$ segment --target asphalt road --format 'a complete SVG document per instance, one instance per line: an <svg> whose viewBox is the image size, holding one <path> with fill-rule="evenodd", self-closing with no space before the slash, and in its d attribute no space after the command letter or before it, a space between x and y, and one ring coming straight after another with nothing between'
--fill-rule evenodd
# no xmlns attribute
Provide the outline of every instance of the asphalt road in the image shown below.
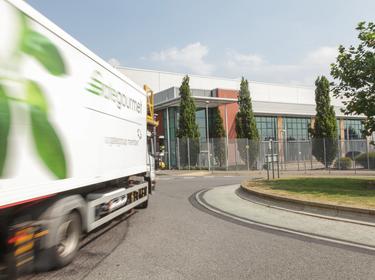
<svg viewBox="0 0 375 280"><path fill-rule="evenodd" d="M139 211L131 217L116 221L97 232L89 235L85 240L76 260L69 266L60 270L24 277L31 280L49 279L201 279L375 279L375 257L372 253L315 241L275 231L271 231L257 227L237 224L213 215L195 207L189 199L195 192L204 188L238 183L246 177L175 177L161 176L156 191L152 196L148 209Z"/></svg>

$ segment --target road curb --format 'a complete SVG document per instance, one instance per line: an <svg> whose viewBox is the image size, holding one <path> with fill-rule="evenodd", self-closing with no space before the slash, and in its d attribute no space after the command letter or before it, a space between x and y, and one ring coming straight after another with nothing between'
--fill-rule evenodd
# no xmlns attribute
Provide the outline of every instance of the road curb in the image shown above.
<svg viewBox="0 0 375 280"><path fill-rule="evenodd" d="M343 214L348 214L352 216L359 215L366 216L370 219L375 219L375 210L366 208L361 208L344 206L338 205L307 201L293 198L289 198L276 195L272 194L265 193L250 189L242 184L240 186L241 190L254 196L260 198L268 200L272 202L272 201L288 203L299 206L303 207L310 207L314 209L321 210L328 210L335 211L338 215Z"/></svg>
<svg viewBox="0 0 375 280"><path fill-rule="evenodd" d="M316 241L319 243L336 245L340 247L343 246L347 248L355 248L358 250L363 250L372 254L375 252L375 247L368 244L351 241L317 234L313 233L300 231L285 227L282 227L274 225L256 221L228 212L214 206L207 202L204 198L204 194L214 188L204 189L193 194L189 200L194 200L200 207L206 210L204 211L222 219L232 222L245 226L249 227L253 227L256 229L263 229L267 231L274 232L280 232L297 238L303 240L307 239L312 241Z"/></svg>

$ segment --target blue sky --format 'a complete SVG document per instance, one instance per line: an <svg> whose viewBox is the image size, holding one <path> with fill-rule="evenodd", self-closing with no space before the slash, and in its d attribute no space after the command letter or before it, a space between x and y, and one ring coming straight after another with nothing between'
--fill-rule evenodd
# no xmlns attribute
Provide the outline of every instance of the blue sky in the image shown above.
<svg viewBox="0 0 375 280"><path fill-rule="evenodd" d="M242 0L229 1L221 0L161 0L157 1L137 0L67 0L63 1L41 0L28 0L30 4L70 34L107 61L129 67L152 69L193 74L210 75L236 78L243 75L250 80L269 82L312 85L317 75L329 73L329 64L334 61L338 45L356 44L356 26L359 21L375 21L375 0L309 0L258 1Z"/></svg>

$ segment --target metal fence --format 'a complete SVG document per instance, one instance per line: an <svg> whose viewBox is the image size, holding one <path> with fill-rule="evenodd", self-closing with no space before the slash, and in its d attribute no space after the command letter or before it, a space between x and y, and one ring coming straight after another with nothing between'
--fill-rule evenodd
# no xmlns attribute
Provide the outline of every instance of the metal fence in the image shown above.
<svg viewBox="0 0 375 280"><path fill-rule="evenodd" d="M259 170L267 168L266 157L272 154L277 156L281 170L295 170L297 171L330 168L328 169L375 169L375 148L368 139L352 140L344 140L318 139L302 141L254 141L247 139L229 139L225 138L201 139L176 138L175 140L166 143L165 151L163 159L168 169L184 169L191 170L195 169L216 170Z"/></svg>

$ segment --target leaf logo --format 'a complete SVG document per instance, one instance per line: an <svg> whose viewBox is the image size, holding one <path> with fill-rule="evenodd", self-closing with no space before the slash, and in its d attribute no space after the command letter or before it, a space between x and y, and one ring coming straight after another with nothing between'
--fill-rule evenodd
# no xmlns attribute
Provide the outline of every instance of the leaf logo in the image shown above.
<svg viewBox="0 0 375 280"><path fill-rule="evenodd" d="M96 95L102 95L103 91L103 84L100 79L102 78L102 74L99 71L95 70L91 77L91 81L88 83L88 87L86 89L87 91Z"/></svg>
<svg viewBox="0 0 375 280"><path fill-rule="evenodd" d="M2 176L6 162L9 134L11 123L11 117L10 102L16 102L26 106L29 115L34 146L37 154L46 167L53 175L59 179L67 178L68 173L66 159L63 146L55 129L49 120L48 103L42 87L36 81L25 79L22 76L16 80L6 77L0 77L0 177ZM66 66L62 56L58 49L50 39L32 29L25 14L20 13L21 28L20 32L21 40L18 51L22 54L27 56L37 61L46 70L52 75L57 76L61 76L66 74ZM25 94L24 99L11 97L11 91L7 88L3 82L8 80L16 81L21 84Z"/></svg>

